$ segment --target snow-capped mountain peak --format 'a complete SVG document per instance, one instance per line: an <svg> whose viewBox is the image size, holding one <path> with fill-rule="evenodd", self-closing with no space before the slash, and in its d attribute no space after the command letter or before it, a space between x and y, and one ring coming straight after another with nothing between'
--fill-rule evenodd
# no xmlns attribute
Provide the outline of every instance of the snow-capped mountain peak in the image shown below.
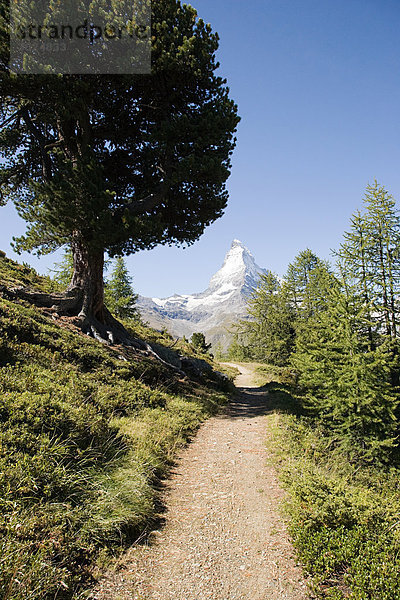
<svg viewBox="0 0 400 600"><path fill-rule="evenodd" d="M226 255L224 262L221 268L211 279L209 285L209 290L219 287L227 283L232 284L237 288L238 286L245 285L248 287L252 284L256 284L259 274L264 270L258 267L253 256L246 246L240 240L234 239L230 249Z"/></svg>
<svg viewBox="0 0 400 600"><path fill-rule="evenodd" d="M234 239L226 255L222 266L211 278L208 288L202 293L187 295L175 295L165 299L139 297L139 307L145 320L149 321L155 327L162 325L167 327L173 335L190 335L196 331L202 331L211 342L227 340L229 336L227 330L228 324L245 317L247 300L252 291L256 287L261 273L266 271L257 265L253 256L246 246L241 241Z"/></svg>

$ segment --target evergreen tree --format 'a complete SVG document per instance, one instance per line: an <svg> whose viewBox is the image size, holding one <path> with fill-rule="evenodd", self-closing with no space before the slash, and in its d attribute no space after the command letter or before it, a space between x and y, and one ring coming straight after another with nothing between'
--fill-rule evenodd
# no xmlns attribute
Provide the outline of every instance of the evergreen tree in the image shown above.
<svg viewBox="0 0 400 600"><path fill-rule="evenodd" d="M315 314L309 319L308 326L298 333L295 352L290 360L298 375L299 386L303 389L305 406L329 432L337 436L338 442L351 456L370 460L384 458L394 445L397 429L395 413L398 404L397 395L390 384L391 356L384 344L374 350L370 350L368 340L363 333L368 321L368 310L355 290L346 285L342 288L338 283L330 288L324 311Z"/></svg>
<svg viewBox="0 0 400 600"><path fill-rule="evenodd" d="M376 182L368 186L364 202L366 209L366 221L370 243L371 279L379 299L376 305L382 314L386 335L394 341L399 331L398 316L399 311L396 299L399 295L400 291L400 219L395 207L395 201L384 188Z"/></svg>
<svg viewBox="0 0 400 600"><path fill-rule="evenodd" d="M121 257L117 257L109 279L107 279L105 287L105 296L106 304L111 313L118 318L140 320L140 314L136 304L138 295L134 293L132 286L132 279L129 275L124 259Z"/></svg>
<svg viewBox="0 0 400 600"><path fill-rule="evenodd" d="M84 331L107 339L124 338L124 333L104 306L103 270L105 250L111 257L125 255L161 244L191 244L201 236L206 226L221 216L227 203L226 181L230 171L230 157L235 144L234 134L238 123L237 108L230 98L225 80L216 75L218 38L189 5L181 5L180 0L161 0L152 3L152 75L28 75L17 77L10 73L7 62L7 34L4 18L7 7L0 14L0 59L4 68L1 74L1 115L3 119L0 143L2 201L13 199L19 213L28 223L27 233L16 241L16 249L46 253L66 244L72 248L74 271L68 290L68 301L59 303L78 315ZM50 22L64 4L50 1L43 6ZM104 0L94 0L90 10L103 10ZM46 304L53 306L60 298L49 297Z"/></svg>
<svg viewBox="0 0 400 600"><path fill-rule="evenodd" d="M394 342L398 336L399 328L398 318L399 308L397 300L400 290L400 219L393 199L384 188L375 181L373 185L368 185L364 200L365 214L356 213L351 220L351 230L344 235L345 240L337 254L347 278L351 278L358 287L363 296L365 306L369 307L370 318L372 325L368 332L371 349L378 342L383 333Z"/></svg>
<svg viewBox="0 0 400 600"><path fill-rule="evenodd" d="M204 334L200 332L196 332L192 334L190 342L193 347L193 348L202 353L208 353L211 347L211 344L207 344L206 341Z"/></svg>
<svg viewBox="0 0 400 600"><path fill-rule="evenodd" d="M72 278L73 272L73 258L71 250L67 249L64 253L62 260L58 263L55 262L54 269L49 270L54 273L53 277L54 281L60 285L63 289L67 288Z"/></svg>
<svg viewBox="0 0 400 600"><path fill-rule="evenodd" d="M313 293L318 293L315 287L316 280L314 278L314 284L310 285L313 271L319 267L327 271L329 270L327 263L318 258L310 249L306 249L298 254L293 262L289 266L285 278L288 294L295 309L298 318L307 318L312 315L315 309Z"/></svg>
<svg viewBox="0 0 400 600"><path fill-rule="evenodd" d="M286 366L293 347L295 331L294 326L294 310L289 301L287 285L281 285L277 277L270 270L266 274L262 274L259 285L250 297L248 312L250 320L242 322L244 328L247 332L247 342L252 358L278 366Z"/></svg>
<svg viewBox="0 0 400 600"><path fill-rule="evenodd" d="M374 332L371 316L377 310L374 305L375 295L373 280L373 271L371 258L373 253L373 243L365 216L358 211L351 217L351 228L349 232L345 232L344 237L344 241L341 245L339 251L335 253L339 261L338 266L344 279L354 282L357 286L361 293L368 318L368 324L367 329L370 349L373 349L376 343L376 329Z"/></svg>

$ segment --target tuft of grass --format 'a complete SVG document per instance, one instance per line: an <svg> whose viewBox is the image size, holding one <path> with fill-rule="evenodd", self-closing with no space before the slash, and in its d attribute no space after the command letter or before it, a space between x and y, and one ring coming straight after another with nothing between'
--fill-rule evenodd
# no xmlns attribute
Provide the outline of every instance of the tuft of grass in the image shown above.
<svg viewBox="0 0 400 600"><path fill-rule="evenodd" d="M395 466L388 467L370 466L350 462L331 437L316 427L309 418L297 414L297 403L290 395L288 387L276 381L270 384L270 393L277 409L271 420L271 435L269 447L277 465L281 480L288 493L285 508L294 545L307 573L313 578L312 590L317 598L335 600L351 599L356 600L400 600L400 587L397 579L400 569L400 504L399 469Z"/></svg>

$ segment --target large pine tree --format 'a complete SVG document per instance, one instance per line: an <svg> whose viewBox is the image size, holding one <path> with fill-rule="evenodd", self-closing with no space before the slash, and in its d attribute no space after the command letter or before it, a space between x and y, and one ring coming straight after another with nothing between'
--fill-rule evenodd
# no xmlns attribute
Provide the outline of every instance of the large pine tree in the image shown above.
<svg viewBox="0 0 400 600"><path fill-rule="evenodd" d="M373 349L376 343L376 331L373 327L371 316L376 310L374 306L375 294L373 280L373 269L372 264L373 242L367 222L366 217L358 211L351 218L351 226L350 231L344 233L344 241L337 252L335 253L338 259L338 264L343 276L346 280L354 282L362 296L363 301L367 312L368 320L367 331L368 329L369 348Z"/></svg>
<svg viewBox="0 0 400 600"><path fill-rule="evenodd" d="M314 271L319 268L326 269L328 268L327 264L314 254L311 250L307 248L299 253L291 264L289 264L285 278L288 292L298 317L306 318L312 314L314 310L314 301L313 294L317 293L314 285L310 285L310 281L312 280Z"/></svg>
<svg viewBox="0 0 400 600"><path fill-rule="evenodd" d="M229 175L231 154L235 144L234 134L238 123L237 108L230 98L226 82L216 74L218 37L197 15L194 9L175 0L161 0L152 3L152 75L36 75L14 76L7 70L5 49L1 47L1 58L5 70L1 75L1 112L3 120L0 141L0 154L5 164L1 169L2 200L13 199L19 213L28 223L27 233L16 241L16 249L46 253L66 244L72 248L74 271L66 297L39 298L43 302L78 316L84 330L111 340L124 336L104 304L103 271L105 250L111 256L124 255L161 244L190 244L200 237L206 226L222 215L228 199L225 183ZM57 3L49 2L49 11L57 9Z"/></svg>

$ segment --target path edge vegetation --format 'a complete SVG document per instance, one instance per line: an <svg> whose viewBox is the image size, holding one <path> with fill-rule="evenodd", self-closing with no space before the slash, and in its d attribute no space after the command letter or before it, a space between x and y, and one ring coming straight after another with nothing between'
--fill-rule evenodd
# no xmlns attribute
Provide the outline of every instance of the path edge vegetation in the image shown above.
<svg viewBox="0 0 400 600"><path fill-rule="evenodd" d="M314 420L301 412L301 399L297 396L292 372L282 367L264 365L257 368L257 383L265 385L272 411L269 422L269 434L266 442L268 451L286 495L282 508L297 556L307 576L312 597L322 600L400 600L398 577L400 570L400 494L398 469L394 467L384 469L378 465L359 464L345 460L340 449L335 449L334 442Z"/></svg>
<svg viewBox="0 0 400 600"><path fill-rule="evenodd" d="M54 281L37 275L30 267L10 261L0 252L0 597L5 600L75 600L88 597L94 580L110 562L135 541L142 540L157 526L162 505L159 485L162 478L166 477L178 453L188 442L205 419L217 413L228 400L233 387L229 380L216 375L210 357L199 353L188 343L176 343L168 334L156 332L136 320L124 321L124 326L134 335L151 343L168 362L179 361L179 354L187 356L187 365L195 366L186 378L150 354L121 346L106 346L82 334L70 318L57 318L23 300L16 301L7 294L8 287L21 284L45 292L54 288Z"/></svg>

